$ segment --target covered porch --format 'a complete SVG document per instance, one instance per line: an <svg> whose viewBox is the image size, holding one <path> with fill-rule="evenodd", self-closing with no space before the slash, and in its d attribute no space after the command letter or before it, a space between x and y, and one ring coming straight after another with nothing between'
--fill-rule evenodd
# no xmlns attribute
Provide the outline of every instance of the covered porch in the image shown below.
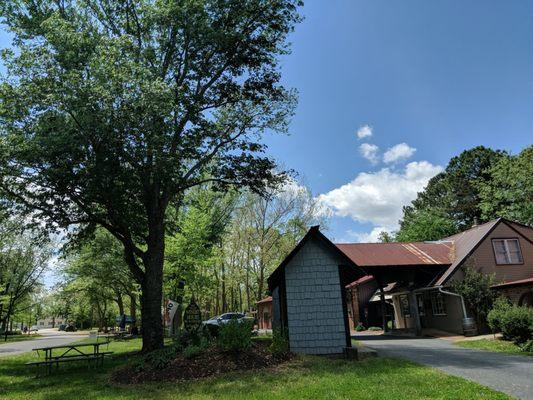
<svg viewBox="0 0 533 400"><path fill-rule="evenodd" d="M431 282L442 273L445 268L441 266L425 266L398 266L364 267L365 272L372 275L378 283L379 288L374 297L379 298L382 311L382 326L384 331L404 331L418 336L422 335L424 329L434 329L459 334L463 334L466 321L467 313L462 297L454 293L447 291L443 286L431 286ZM390 303L393 309L392 315L387 310Z"/></svg>

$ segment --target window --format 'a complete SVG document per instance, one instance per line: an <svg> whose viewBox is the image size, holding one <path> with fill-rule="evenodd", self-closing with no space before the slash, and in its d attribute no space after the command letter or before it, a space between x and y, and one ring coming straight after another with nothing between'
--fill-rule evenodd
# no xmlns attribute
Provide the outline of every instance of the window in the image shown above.
<svg viewBox="0 0 533 400"><path fill-rule="evenodd" d="M523 264L523 259L518 239L493 239L492 242L495 255L496 263L499 264Z"/></svg>
<svg viewBox="0 0 533 400"><path fill-rule="evenodd" d="M399 299L402 312L402 315L405 317L410 317L409 299L408 299L407 295L401 295Z"/></svg>
<svg viewBox="0 0 533 400"><path fill-rule="evenodd" d="M442 316L447 315L446 310L445 300L443 295L441 292L435 291L433 291L431 296L432 312L434 316Z"/></svg>

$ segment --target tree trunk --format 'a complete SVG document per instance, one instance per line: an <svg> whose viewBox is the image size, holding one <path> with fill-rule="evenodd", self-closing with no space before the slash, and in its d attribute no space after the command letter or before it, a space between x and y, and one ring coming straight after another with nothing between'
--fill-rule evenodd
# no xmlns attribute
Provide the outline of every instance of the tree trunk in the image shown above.
<svg viewBox="0 0 533 400"><path fill-rule="evenodd" d="M122 296L122 294L117 292L116 295L116 302L119 309L119 315L121 316L125 314L124 309L124 304Z"/></svg>
<svg viewBox="0 0 533 400"><path fill-rule="evenodd" d="M144 277L141 286L142 291L141 298L141 315L143 346L141 351L148 352L163 348L162 297L164 250L165 245L164 236L164 227L162 216L159 220L150 224L148 243L148 248L143 258L143 262L145 269Z"/></svg>
<svg viewBox="0 0 533 400"><path fill-rule="evenodd" d="M161 312L162 288L162 264L161 271L157 271L157 260L152 260L149 268L145 263L146 269L144 282L141 286L142 290L141 299L141 319L143 344L142 351L147 352L152 351L163 347L163 332Z"/></svg>
<svg viewBox="0 0 533 400"><path fill-rule="evenodd" d="M132 293L129 295L130 299L130 314L133 320L134 321L136 321L136 297L134 293ZM133 326L137 325L136 324L136 322L133 322Z"/></svg>
<svg viewBox="0 0 533 400"><path fill-rule="evenodd" d="M222 286L221 291L222 289L222 313L228 312L227 311L227 302L226 293L225 274L225 264L226 263L222 262L222 269L221 274Z"/></svg>

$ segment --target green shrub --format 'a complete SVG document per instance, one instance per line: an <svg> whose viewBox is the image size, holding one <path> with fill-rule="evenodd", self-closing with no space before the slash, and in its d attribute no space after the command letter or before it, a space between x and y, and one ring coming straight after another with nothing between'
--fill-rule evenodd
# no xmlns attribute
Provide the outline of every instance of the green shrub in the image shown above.
<svg viewBox="0 0 533 400"><path fill-rule="evenodd" d="M196 357L204 352L205 348L205 347L200 346L190 345L183 350L183 356L188 359L191 359Z"/></svg>
<svg viewBox="0 0 533 400"><path fill-rule="evenodd" d="M360 322L359 322L356 327L355 329L357 332L364 331L365 329L364 325Z"/></svg>
<svg viewBox="0 0 533 400"><path fill-rule="evenodd" d="M166 368L170 363L177 355L177 350L175 346L169 346L162 349L155 350L145 355L140 359L136 368L139 371L144 370L148 367L150 369L160 370Z"/></svg>
<svg viewBox="0 0 533 400"><path fill-rule="evenodd" d="M499 297L494 303L492 308L487 316L487 322L489 326L493 332L502 332L502 320L504 315L512 306L511 302L505 297Z"/></svg>
<svg viewBox="0 0 533 400"><path fill-rule="evenodd" d="M252 329L252 323L248 321L233 319L227 323L220 326L219 329L217 341L219 347L224 351L235 353L248 349L251 345Z"/></svg>
<svg viewBox="0 0 533 400"><path fill-rule="evenodd" d="M280 328L275 328L273 331L272 342L269 348L272 353L275 357L282 357L286 356L289 352L289 343L288 334L287 330L284 330Z"/></svg>
<svg viewBox="0 0 533 400"><path fill-rule="evenodd" d="M183 350L187 347L191 345L203 347L207 347L210 342L211 342L212 338L207 331L201 330L197 332L190 333L184 330L179 330L173 337L173 344L175 348L179 351Z"/></svg>
<svg viewBox="0 0 533 400"><path fill-rule="evenodd" d="M381 327L373 326L372 326L367 329L370 331L381 331L382 329Z"/></svg>
<svg viewBox="0 0 533 400"><path fill-rule="evenodd" d="M517 344L522 344L533 338L532 330L533 328L533 309L521 306L513 306L503 313L501 322L501 329L504 339L511 340Z"/></svg>

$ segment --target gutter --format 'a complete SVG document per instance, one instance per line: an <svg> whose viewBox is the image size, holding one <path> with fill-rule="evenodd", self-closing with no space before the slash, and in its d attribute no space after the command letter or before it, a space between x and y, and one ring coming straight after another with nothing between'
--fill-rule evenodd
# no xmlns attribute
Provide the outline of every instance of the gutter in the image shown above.
<svg viewBox="0 0 533 400"><path fill-rule="evenodd" d="M459 295L459 294L443 290L442 286L439 286L438 289L441 293L450 295L458 297L461 299L461 304L463 313L463 317L464 319L468 318L466 309L463 296Z"/></svg>

